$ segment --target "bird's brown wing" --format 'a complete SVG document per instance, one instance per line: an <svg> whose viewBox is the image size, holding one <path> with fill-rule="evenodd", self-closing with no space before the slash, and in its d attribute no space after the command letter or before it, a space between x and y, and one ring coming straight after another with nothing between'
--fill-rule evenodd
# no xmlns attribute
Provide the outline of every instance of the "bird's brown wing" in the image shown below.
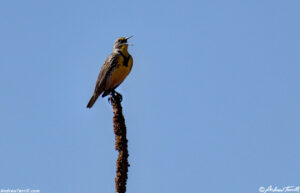
<svg viewBox="0 0 300 193"><path fill-rule="evenodd" d="M100 72L96 83L95 88L94 95L96 92L99 96L105 89L106 82L111 74L112 70L114 69L118 62L118 54L112 53L106 60L103 65Z"/></svg>
<svg viewBox="0 0 300 193"><path fill-rule="evenodd" d="M93 95L90 100L87 106L87 108L91 108L96 101L99 96L105 89L106 82L115 66L117 65L118 59L119 54L112 53L106 60L103 65L101 69L97 80L96 83Z"/></svg>

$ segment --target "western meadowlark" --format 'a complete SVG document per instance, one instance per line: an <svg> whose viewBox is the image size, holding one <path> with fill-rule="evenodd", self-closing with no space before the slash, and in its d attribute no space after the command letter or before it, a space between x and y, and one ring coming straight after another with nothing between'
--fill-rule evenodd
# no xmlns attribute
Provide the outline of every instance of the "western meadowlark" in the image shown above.
<svg viewBox="0 0 300 193"><path fill-rule="evenodd" d="M112 94L118 93L115 90L123 81L130 72L133 64L133 60L131 56L128 52L128 45L127 40L133 36L128 37L122 37L117 39L114 44L112 53L108 57L104 63L99 74L95 87L93 95L87 105L87 108L91 108L97 99L103 92L102 97L104 97L111 93Z"/></svg>

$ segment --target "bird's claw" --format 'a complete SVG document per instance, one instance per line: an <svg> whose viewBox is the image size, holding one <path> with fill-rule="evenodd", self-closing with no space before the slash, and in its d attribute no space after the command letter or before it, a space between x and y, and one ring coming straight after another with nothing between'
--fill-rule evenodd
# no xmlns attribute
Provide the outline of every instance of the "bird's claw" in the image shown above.
<svg viewBox="0 0 300 193"><path fill-rule="evenodd" d="M108 101L111 105L111 102L115 100L120 100L118 101L122 102L123 98L121 94L115 91L112 91L109 97L108 96Z"/></svg>
<svg viewBox="0 0 300 193"><path fill-rule="evenodd" d="M121 94L115 91L116 96L120 101L121 103L123 99L123 98Z"/></svg>
<svg viewBox="0 0 300 193"><path fill-rule="evenodd" d="M110 105L113 99L112 95L111 94L108 98L108 103L109 101Z"/></svg>

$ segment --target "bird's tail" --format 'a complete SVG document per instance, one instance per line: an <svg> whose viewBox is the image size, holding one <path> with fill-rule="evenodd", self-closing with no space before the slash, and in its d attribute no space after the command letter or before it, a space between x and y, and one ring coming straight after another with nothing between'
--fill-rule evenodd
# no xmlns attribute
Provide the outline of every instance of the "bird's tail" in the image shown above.
<svg viewBox="0 0 300 193"><path fill-rule="evenodd" d="M87 108L91 108L93 106L99 95L93 95L87 105Z"/></svg>

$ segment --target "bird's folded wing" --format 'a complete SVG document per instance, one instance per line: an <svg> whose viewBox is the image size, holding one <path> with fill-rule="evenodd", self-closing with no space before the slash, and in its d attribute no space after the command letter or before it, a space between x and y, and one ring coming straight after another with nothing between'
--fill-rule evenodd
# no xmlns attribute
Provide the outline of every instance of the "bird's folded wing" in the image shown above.
<svg viewBox="0 0 300 193"><path fill-rule="evenodd" d="M112 53L106 60L103 65L99 74L96 84L95 88L95 92L102 92L105 86L107 80L111 74L113 69L115 68L118 63L118 54L116 54Z"/></svg>

